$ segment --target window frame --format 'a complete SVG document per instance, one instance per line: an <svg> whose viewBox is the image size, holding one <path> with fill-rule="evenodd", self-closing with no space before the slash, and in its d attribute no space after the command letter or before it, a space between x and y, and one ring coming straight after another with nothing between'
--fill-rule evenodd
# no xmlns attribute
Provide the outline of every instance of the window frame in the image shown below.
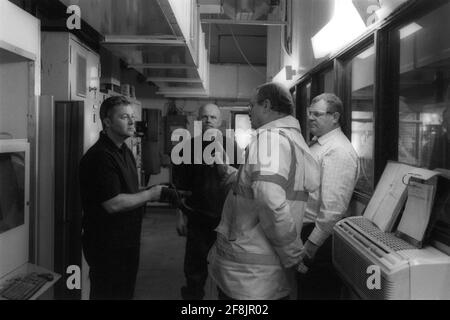
<svg viewBox="0 0 450 320"><path fill-rule="evenodd" d="M400 124L399 103L398 99L399 97L400 73L400 39L393 36L394 32L403 27L429 14L435 10L448 3L448 1L442 0L436 0L429 3L423 0L416 0L401 14L380 30L379 34L380 42L383 50L380 53L380 80L382 84L380 87L380 95L381 105L390 110L382 110L387 113L385 126L391 126L384 132L380 132L380 135L390 135L390 142L385 152L389 153L388 160L398 161L399 147L399 128Z"/></svg>
<svg viewBox="0 0 450 320"><path fill-rule="evenodd" d="M378 65L377 48L376 35L374 31L355 45L335 58L336 84L336 93L342 100L344 107L344 115L345 119L344 123L343 132L351 142L352 130L352 62L355 57L372 46L375 48L374 79L372 98L373 98L373 111L374 141L372 158L373 160L373 183L371 187L374 191L379 178L376 174L376 168L382 160L378 158L380 149L377 149L377 142L378 138L376 129L379 124L383 123L383 119L380 119L378 111L377 94L377 73ZM368 202L373 192L365 192L362 190L355 189L354 193L357 198L363 202Z"/></svg>
<svg viewBox="0 0 450 320"><path fill-rule="evenodd" d="M307 109L310 103L312 95L312 78L308 76L308 77L304 78L301 82L296 85L296 117L300 124L301 128L302 134L306 142L309 143L310 139L308 123ZM308 83L310 86L310 93L308 100L307 89Z"/></svg>

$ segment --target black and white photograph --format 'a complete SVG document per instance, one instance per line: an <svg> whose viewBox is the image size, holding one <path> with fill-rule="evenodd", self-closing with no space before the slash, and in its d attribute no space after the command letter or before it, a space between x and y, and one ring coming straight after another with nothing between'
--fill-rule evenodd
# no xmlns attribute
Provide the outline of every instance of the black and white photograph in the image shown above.
<svg viewBox="0 0 450 320"><path fill-rule="evenodd" d="M275 318L288 308L304 307L315 301L407 300L450 300L450 0L0 0L0 306L10 300L80 301L84 300L153 301L168 318Z"/></svg>

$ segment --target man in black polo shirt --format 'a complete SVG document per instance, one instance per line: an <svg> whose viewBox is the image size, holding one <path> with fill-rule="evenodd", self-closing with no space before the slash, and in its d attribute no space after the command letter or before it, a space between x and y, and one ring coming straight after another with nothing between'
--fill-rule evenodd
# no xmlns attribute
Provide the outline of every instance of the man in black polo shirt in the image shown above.
<svg viewBox="0 0 450 320"><path fill-rule="evenodd" d="M99 140L89 149L80 162L80 182L82 202L84 212L83 219L83 249L86 260L90 267L89 275L91 284L90 299L131 299L133 296L139 261L139 256L141 228L145 202L160 200L162 187L156 186L148 190L139 191L138 180L135 160L132 153L124 142L128 138L133 136L135 132L135 125L133 111L129 101L122 97L110 97L103 102L100 109L100 116L104 130L100 135Z"/></svg>

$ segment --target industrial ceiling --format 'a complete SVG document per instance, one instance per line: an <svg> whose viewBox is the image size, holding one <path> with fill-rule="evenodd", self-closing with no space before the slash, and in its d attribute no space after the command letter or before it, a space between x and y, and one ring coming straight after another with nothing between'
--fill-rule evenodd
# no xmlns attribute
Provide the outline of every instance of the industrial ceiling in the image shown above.
<svg viewBox="0 0 450 320"><path fill-rule="evenodd" d="M123 60L129 68L133 68L145 76L148 81L153 83L159 87L159 92L167 97L172 96L175 91L177 96L186 92L185 96L207 96L209 78L208 71L209 59L206 49L205 35L199 23L216 24L263 25L284 25L284 0L198 0L161 0L60 0L67 6L76 5L80 7L83 20L103 36L104 40L101 45ZM186 10L190 10L186 19L180 19L181 15L186 17ZM176 11L183 7L181 13Z"/></svg>

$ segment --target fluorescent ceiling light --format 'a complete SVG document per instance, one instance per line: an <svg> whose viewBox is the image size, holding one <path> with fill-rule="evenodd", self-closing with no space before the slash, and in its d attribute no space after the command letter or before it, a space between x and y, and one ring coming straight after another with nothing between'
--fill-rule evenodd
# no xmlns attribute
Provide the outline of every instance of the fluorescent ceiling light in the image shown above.
<svg viewBox="0 0 450 320"><path fill-rule="evenodd" d="M333 17L328 24L323 27L316 35L311 38L315 58L318 59L336 51L354 39L366 30L366 26L365 24L351 0L335 0L335 11Z"/></svg>
<svg viewBox="0 0 450 320"><path fill-rule="evenodd" d="M364 51L355 58L364 59L365 59L375 54L375 48L376 47L372 46L370 48Z"/></svg>
<svg viewBox="0 0 450 320"><path fill-rule="evenodd" d="M404 27L399 30L400 35L400 39L403 39L413 34L422 29L422 27L418 24L414 22Z"/></svg>

